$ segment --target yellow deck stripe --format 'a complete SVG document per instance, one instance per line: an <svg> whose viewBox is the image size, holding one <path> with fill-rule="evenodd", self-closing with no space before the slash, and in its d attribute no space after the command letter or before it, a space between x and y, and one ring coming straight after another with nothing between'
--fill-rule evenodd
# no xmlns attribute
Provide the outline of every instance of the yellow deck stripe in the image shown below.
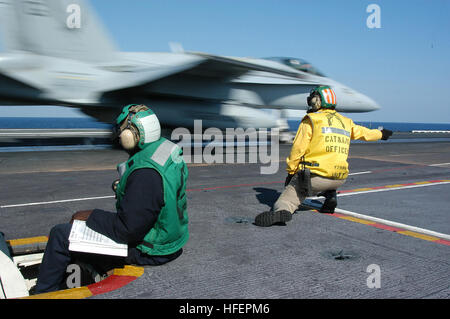
<svg viewBox="0 0 450 319"><path fill-rule="evenodd" d="M356 189L353 189L352 192L366 191L373 190L373 188L360 188Z"/></svg>
<svg viewBox="0 0 450 319"><path fill-rule="evenodd" d="M403 184L393 184L395 185L391 185L383 186L386 188L391 188L402 187L406 186Z"/></svg>
<svg viewBox="0 0 450 319"><path fill-rule="evenodd" d="M89 297L93 295L89 288L85 286L82 287L62 290L52 292L39 294L25 297L20 299L83 299ZM144 274L144 268L142 267L126 265L122 268L115 268L113 271L113 275L120 276L127 276L134 277L138 278ZM39 243L48 241L48 236L38 236L34 237L15 239L7 240L7 243L13 247L18 246Z"/></svg>
<svg viewBox="0 0 450 319"><path fill-rule="evenodd" d="M90 290L86 287L78 287L80 288L75 288L58 291L34 295L27 297L22 298L24 299L83 299L92 296L92 294Z"/></svg>
<svg viewBox="0 0 450 319"><path fill-rule="evenodd" d="M418 238L423 240L432 241L432 242L441 240L440 238L415 232L406 230L402 231L397 231L397 233L408 236ZM374 225L378 223L374 222L357 218L350 216L337 216L338 218L347 220L367 225Z"/></svg>
<svg viewBox="0 0 450 319"><path fill-rule="evenodd" d="M69 289L52 292L39 294L26 297L20 299L83 299L89 297L93 295L89 288L85 286L82 287ZM113 271L113 275L122 276L141 277L144 273L144 268L130 265L125 265L124 268L115 268Z"/></svg>
<svg viewBox="0 0 450 319"><path fill-rule="evenodd" d="M409 236L425 240L430 241L434 241L439 240L439 238L432 236L426 235L419 233L411 231L399 231L398 233Z"/></svg>
<svg viewBox="0 0 450 319"><path fill-rule="evenodd" d="M125 265L125 267L120 269L118 268L114 269L113 273L114 275L123 276L131 276L140 277L144 272L144 268L142 267L138 267L129 265Z"/></svg>
<svg viewBox="0 0 450 319"><path fill-rule="evenodd" d="M18 239L7 240L7 244L8 243L12 246L18 246L23 245L32 244L40 242L47 242L48 240L49 239L45 236L39 236L37 237L33 237Z"/></svg>
<svg viewBox="0 0 450 319"><path fill-rule="evenodd" d="M425 184L429 184L432 182L428 181L424 181L420 182L416 182L413 184L420 185Z"/></svg>
<svg viewBox="0 0 450 319"><path fill-rule="evenodd" d="M375 222L370 221L350 216L339 216L339 218L355 222L363 224L370 225L375 224Z"/></svg>

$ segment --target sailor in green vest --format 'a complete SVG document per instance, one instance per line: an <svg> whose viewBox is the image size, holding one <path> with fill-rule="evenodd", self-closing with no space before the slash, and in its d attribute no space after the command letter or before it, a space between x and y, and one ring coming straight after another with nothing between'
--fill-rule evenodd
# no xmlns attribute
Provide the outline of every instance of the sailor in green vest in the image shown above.
<svg viewBox="0 0 450 319"><path fill-rule="evenodd" d="M65 287L65 277L67 266L74 262L88 264L99 274L105 274L108 270L128 264L149 265L162 265L180 256L189 236L186 194L186 186L188 171L179 146L162 137L160 124L154 112L144 105L133 104L124 107L116 122L115 132L120 144L130 155L127 161L118 165L119 179L112 185L116 195L116 212L110 212L97 209L77 212L73 215L70 223L57 225L51 230L41 266L35 292L40 293L58 290ZM69 251L69 237L73 220L86 221L87 227L110 238L116 242L128 245L128 253L125 257Z"/></svg>
<svg viewBox="0 0 450 319"><path fill-rule="evenodd" d="M392 135L392 131L384 129L380 130L375 129L371 130L355 124L352 120L342 115L335 110L337 100L335 92L328 86L319 86L311 90L307 100L309 108L299 127L289 156L286 160L288 175L285 182L285 188L271 210L260 214L255 219L255 225L266 227L274 224L287 222L292 219L292 215L306 197L315 195L324 196L325 200L320 212L333 214L337 204L336 190L344 184L349 173L347 158L349 153L350 141L355 139L367 141L386 140Z"/></svg>

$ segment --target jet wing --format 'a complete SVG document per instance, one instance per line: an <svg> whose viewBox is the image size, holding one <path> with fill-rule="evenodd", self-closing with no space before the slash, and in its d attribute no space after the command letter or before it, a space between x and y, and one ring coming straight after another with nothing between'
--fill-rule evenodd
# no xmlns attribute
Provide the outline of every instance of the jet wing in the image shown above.
<svg viewBox="0 0 450 319"><path fill-rule="evenodd" d="M307 74L274 61L260 59L227 57L195 52L190 52L181 54L166 54L166 56L172 56L173 61L164 65L162 64L156 67L142 68L142 70L131 72L114 85L114 88L105 89L105 93L111 93L141 87L171 76L185 74L194 75L204 77L218 78L232 82L239 82L267 84L312 84L316 82ZM270 80L261 74L272 76Z"/></svg>
<svg viewBox="0 0 450 319"><path fill-rule="evenodd" d="M150 62L144 60L140 62L139 55L129 58L121 64L103 65L101 68L106 71L113 71L116 75L117 81L107 81L100 89L106 92L110 92L120 90L133 88L142 86L163 78L176 74L181 73L196 67L203 62L203 59L198 57L183 54L161 53L148 53L146 58L150 58ZM156 63L153 61L159 61Z"/></svg>
<svg viewBox="0 0 450 319"><path fill-rule="evenodd" d="M206 72L213 76L226 77L232 77L236 78L245 74L251 71L257 71L271 73L275 75L279 75L299 79L306 79L306 74L274 61L250 58L241 58L221 56L213 55L205 53L194 52L190 53L204 58L205 62L198 66L196 70L191 70L190 73L199 72Z"/></svg>

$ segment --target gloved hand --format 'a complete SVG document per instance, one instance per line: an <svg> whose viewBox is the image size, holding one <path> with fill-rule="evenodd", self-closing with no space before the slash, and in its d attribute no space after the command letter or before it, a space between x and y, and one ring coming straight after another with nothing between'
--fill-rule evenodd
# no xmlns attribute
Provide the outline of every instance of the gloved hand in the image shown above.
<svg viewBox="0 0 450 319"><path fill-rule="evenodd" d="M117 186L120 180L115 180L112 184L111 186L114 193L116 192Z"/></svg>
<svg viewBox="0 0 450 319"><path fill-rule="evenodd" d="M294 175L295 174L288 174L287 178L286 176L285 185L284 184L285 188L290 182L291 180Z"/></svg>
<svg viewBox="0 0 450 319"><path fill-rule="evenodd" d="M391 135L392 137L393 132L391 130L383 129L381 130L382 134L382 138L380 139L385 140L387 140Z"/></svg>

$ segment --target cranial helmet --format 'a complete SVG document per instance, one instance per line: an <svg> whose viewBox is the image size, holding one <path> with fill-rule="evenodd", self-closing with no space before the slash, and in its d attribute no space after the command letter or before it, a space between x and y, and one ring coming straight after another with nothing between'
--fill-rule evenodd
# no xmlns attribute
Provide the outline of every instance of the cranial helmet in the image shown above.
<svg viewBox="0 0 450 319"><path fill-rule="evenodd" d="M145 105L131 104L124 107L121 114L116 118L115 135L120 138L120 143L125 150L130 151L136 148L143 149L148 144L159 140L161 135L161 127L158 119L154 112Z"/></svg>
<svg viewBox="0 0 450 319"><path fill-rule="evenodd" d="M311 90L310 94L307 99L308 106L310 106L310 111L316 111L321 108L328 108L333 109L337 106L336 96L335 92L328 86L319 86ZM319 97L320 101L316 99L313 97Z"/></svg>

